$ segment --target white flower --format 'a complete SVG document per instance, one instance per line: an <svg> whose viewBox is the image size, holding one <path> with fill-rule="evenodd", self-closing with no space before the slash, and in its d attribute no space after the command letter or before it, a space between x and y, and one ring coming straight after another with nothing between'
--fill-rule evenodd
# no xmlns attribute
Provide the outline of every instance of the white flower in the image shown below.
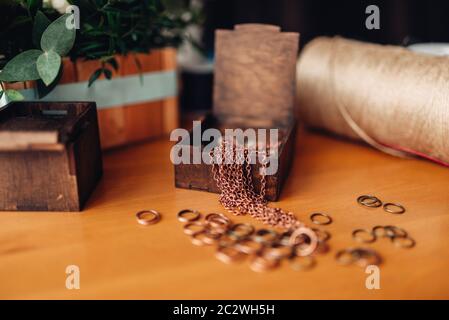
<svg viewBox="0 0 449 320"><path fill-rule="evenodd" d="M66 13L66 9L70 4L66 1L68 0L43 0L43 3L45 7L51 7L56 10L60 13L62 14Z"/></svg>

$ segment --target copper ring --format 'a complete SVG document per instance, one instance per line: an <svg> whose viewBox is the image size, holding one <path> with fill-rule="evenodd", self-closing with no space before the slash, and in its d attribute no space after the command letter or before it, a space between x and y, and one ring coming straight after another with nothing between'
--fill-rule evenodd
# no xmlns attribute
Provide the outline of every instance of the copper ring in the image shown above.
<svg viewBox="0 0 449 320"><path fill-rule="evenodd" d="M403 229L395 226L391 226L391 225L389 226L385 226L384 229L387 230L387 236L391 238L392 239L397 237L400 238L404 238L408 237L408 233ZM388 234L388 232L389 231L393 234Z"/></svg>
<svg viewBox="0 0 449 320"><path fill-rule="evenodd" d="M136 214L137 222L142 225L151 225L156 223L160 220L161 216L159 212L155 210L151 209L152 210L144 210L137 213ZM153 217L149 219L147 219L143 217L147 215L151 215Z"/></svg>
<svg viewBox="0 0 449 320"><path fill-rule="evenodd" d="M262 243L254 241L251 239L244 239L240 241L238 241L235 245L235 247L242 252L249 255L254 254L255 254L261 251L264 246ZM257 246L252 246L251 244L255 245Z"/></svg>
<svg viewBox="0 0 449 320"><path fill-rule="evenodd" d="M250 266L251 269L256 272L263 272L271 270L279 266L280 262L279 260L275 259L268 259L262 256L257 256L252 259Z"/></svg>
<svg viewBox="0 0 449 320"><path fill-rule="evenodd" d="M290 245L289 243L292 232L293 231L289 230L282 233L279 237L277 242L280 244L285 246Z"/></svg>
<svg viewBox="0 0 449 320"><path fill-rule="evenodd" d="M243 259L245 255L234 247L219 247L216 252L215 254L216 258L225 263L231 263L239 261Z"/></svg>
<svg viewBox="0 0 449 320"><path fill-rule="evenodd" d="M381 259L379 255L375 250L366 248L354 248L356 249L352 249L352 254L356 257L356 262L359 266L364 267L368 266L369 265L378 265L381 263Z"/></svg>
<svg viewBox="0 0 449 320"><path fill-rule="evenodd" d="M245 223L239 223L232 226L229 231L229 235L232 237L236 237L238 239L242 239L247 237L254 233L255 229L252 225Z"/></svg>
<svg viewBox="0 0 449 320"><path fill-rule="evenodd" d="M357 201L360 205L371 208L376 208L382 206L382 201L376 197L371 195L362 195L357 198Z"/></svg>
<svg viewBox="0 0 449 320"><path fill-rule="evenodd" d="M402 205L394 203L385 203L383 206L384 211L394 214L402 214L407 210ZM391 209L391 207L399 209L400 210L397 210Z"/></svg>
<svg viewBox="0 0 449 320"><path fill-rule="evenodd" d="M328 215L323 213L319 213L320 212L316 213L312 213L310 216L311 221L315 224L320 225L329 225L333 221L331 217ZM321 221L315 218L317 218L318 217L323 217L327 220L324 221Z"/></svg>
<svg viewBox="0 0 449 320"><path fill-rule="evenodd" d="M274 259L278 259L289 258L292 256L293 252L293 247L291 246L286 246L274 243L270 245L263 248L261 252L261 255L268 258Z"/></svg>
<svg viewBox="0 0 449 320"><path fill-rule="evenodd" d="M184 233L188 235L192 235L200 231L204 231L204 226L205 227L203 223L198 221L191 221L193 222L186 223L183 228L184 229ZM198 230L196 231L191 229L191 227L198 226L199 226L203 227L203 229L202 230Z"/></svg>
<svg viewBox="0 0 449 320"><path fill-rule="evenodd" d="M408 249L414 247L416 244L415 240L409 237L394 237L396 238L392 238L392 240L395 245L399 247Z"/></svg>
<svg viewBox="0 0 449 320"><path fill-rule="evenodd" d="M267 229L260 229L256 231L256 232L253 236L254 241L261 243L266 244L270 243L274 241L278 238L278 235L276 231Z"/></svg>
<svg viewBox="0 0 449 320"><path fill-rule="evenodd" d="M209 234L203 230L204 231L195 232L197 233L192 234L191 238L191 242L196 245L201 246L208 245L212 245L216 243L219 237L220 236Z"/></svg>
<svg viewBox="0 0 449 320"><path fill-rule="evenodd" d="M309 255L314 252L316 248L318 243L318 239L314 231L309 228L305 227L300 227L300 228L295 229L290 238L290 245L293 246L297 246L296 250L295 248L295 253L300 256L305 256ZM301 243L298 247L297 239L305 235L308 238L310 242L305 244L305 245Z"/></svg>
<svg viewBox="0 0 449 320"><path fill-rule="evenodd" d="M357 260L357 259L353 254L352 249L348 248L350 249L343 249L337 252L335 258L339 264L346 265L347 265L351 264Z"/></svg>
<svg viewBox="0 0 449 320"><path fill-rule="evenodd" d="M237 240L233 238L228 236L229 235L222 235L218 241L218 246L221 247L236 247L237 249Z"/></svg>
<svg viewBox="0 0 449 320"><path fill-rule="evenodd" d="M359 242L364 243L372 243L376 241L376 234L375 236L374 232L371 232L365 229L357 229L353 231L352 234L353 239ZM369 239L365 239L359 236L360 233L365 233L370 235L370 237Z"/></svg>
<svg viewBox="0 0 449 320"><path fill-rule="evenodd" d="M371 249L363 248L349 248L338 251L335 257L336 257L337 262L343 265L348 265L353 263L357 263L360 266L364 267L368 265L378 265L381 263L381 259L377 252Z"/></svg>
<svg viewBox="0 0 449 320"><path fill-rule="evenodd" d="M179 211L177 215L179 221L184 222L190 222L198 220L201 216L201 215L198 211L189 209L185 209L180 211ZM189 218L185 217L186 213L187 214L189 213L193 214L193 217Z"/></svg>
<svg viewBox="0 0 449 320"><path fill-rule="evenodd" d="M377 237L375 238L386 237L390 237L390 236L387 229L383 226L378 225L372 228L372 234ZM382 234L378 234L378 230L383 230L383 232Z"/></svg>
<svg viewBox="0 0 449 320"><path fill-rule="evenodd" d="M319 229L317 228L312 228L312 231L314 231L318 238L318 241L321 242L325 242L331 238L331 234L328 231Z"/></svg>
<svg viewBox="0 0 449 320"><path fill-rule="evenodd" d="M312 256L305 256L301 257L293 257L289 259L289 263L292 269L296 271L301 271L308 270L314 267L316 264L315 258Z"/></svg>

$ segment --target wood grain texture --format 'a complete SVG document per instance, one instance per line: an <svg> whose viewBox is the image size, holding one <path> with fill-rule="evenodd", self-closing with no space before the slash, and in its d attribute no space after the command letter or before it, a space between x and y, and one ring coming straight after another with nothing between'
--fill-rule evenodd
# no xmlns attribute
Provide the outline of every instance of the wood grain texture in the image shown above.
<svg viewBox="0 0 449 320"><path fill-rule="evenodd" d="M235 30L216 30L215 50L216 56L214 79L213 108L216 115L225 121L230 122L245 119L247 123L252 120L254 126L274 126L288 123L292 120L295 88L295 68L299 39L299 33L280 32L277 26L258 24L236 25Z"/></svg>
<svg viewBox="0 0 449 320"><path fill-rule="evenodd" d="M266 181L266 198L270 201L277 201L280 195L283 184L288 175L292 160L292 151L294 147L295 135L295 123L291 122L289 125L278 129L279 138L278 155L278 169L274 175L267 176ZM219 193L221 192L214 180L211 166L204 163L198 164L187 164L181 163L175 166L175 187ZM201 126L202 132L210 128L216 128L224 135L224 129L234 129L238 128L244 131L248 129L244 123L237 125L233 124L223 123L212 114L208 114L201 122ZM262 176L259 174L262 163L258 162L252 165L252 179L256 192L260 192ZM198 147L193 145L193 141L190 141L188 148L191 156L196 152L202 152L204 146L198 151ZM192 130L189 137L193 136ZM257 130L259 128L252 128Z"/></svg>
<svg viewBox="0 0 449 320"><path fill-rule="evenodd" d="M176 213L183 208L199 209L203 212L224 212L215 194L179 189L173 187L173 167L168 156L171 144L165 140L128 148L122 151L110 152L105 158L105 175L83 214L17 213L0 213L0 298L80 298L195 299L246 299L365 298L371 299L394 298L449 298L449 257L447 247L449 239L449 199L447 195L449 184L449 170L425 161L396 159L364 146L299 131L293 167L278 205L287 210L292 210L298 218L308 222L308 215L315 211L328 212L334 219L334 223L324 228L332 233L330 253L319 258L316 268L307 272L295 272L285 265L270 273L260 274L251 272L246 262L240 265L225 265L214 258L212 249L193 246L182 231L182 225L176 218ZM367 275L361 267L337 265L333 257L338 249L356 245L350 235L353 229L392 224L405 228L418 243L412 250L397 249L387 241L380 241L368 246L377 249L385 259L381 267L381 290L367 290L364 283ZM356 205L355 198L364 193L373 193L383 200L401 202L408 210L403 216L390 215L380 210L368 210ZM157 225L144 227L137 224L134 216L137 211L151 208L161 211L162 219ZM68 264L77 264L81 271L81 290L67 290L65 286L65 270ZM234 221L249 222L261 227L249 217L233 217Z"/></svg>
<svg viewBox="0 0 449 320"><path fill-rule="evenodd" d="M0 111L0 210L35 211L80 211L102 174L102 160L99 139L98 125L95 104L91 103L61 103L15 102ZM49 115L49 112L59 112L66 111L67 115Z"/></svg>

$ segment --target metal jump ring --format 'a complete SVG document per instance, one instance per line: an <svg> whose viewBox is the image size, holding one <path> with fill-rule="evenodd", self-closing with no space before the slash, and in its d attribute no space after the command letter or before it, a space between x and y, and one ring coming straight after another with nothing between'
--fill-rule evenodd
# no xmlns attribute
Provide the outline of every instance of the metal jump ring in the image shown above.
<svg viewBox="0 0 449 320"><path fill-rule="evenodd" d="M144 210L137 213L136 214L137 222L142 225L151 225L157 223L160 219L161 217L159 212L155 210L151 209L152 210ZM152 216L152 218L143 218L148 215Z"/></svg>
<svg viewBox="0 0 449 320"><path fill-rule="evenodd" d="M402 205L394 203L386 203L383 205L383 209L387 212L394 214L402 214L407 210ZM390 208L391 207L397 208L400 210L395 210Z"/></svg>
<svg viewBox="0 0 449 320"><path fill-rule="evenodd" d="M185 209L180 211L179 211L177 215L179 221L184 222L190 222L195 221L199 219L201 215L198 211L189 209ZM189 218L185 217L186 213L187 215L188 213L192 213L193 215L193 217Z"/></svg>
<svg viewBox="0 0 449 320"><path fill-rule="evenodd" d="M382 206L382 201L378 198L374 196L370 195L362 195L357 198L357 201L360 205L371 208L376 208ZM367 202L366 200L371 200Z"/></svg>
<svg viewBox="0 0 449 320"><path fill-rule="evenodd" d="M204 224L201 222L197 221L193 221L193 222L186 223L183 228L184 229L184 233L188 235L192 235L200 231L204 231ZM195 226L202 227L202 230L198 230L196 231L190 228Z"/></svg>
<svg viewBox="0 0 449 320"><path fill-rule="evenodd" d="M289 259L289 261L290 265L293 270L298 271L308 270L314 267L316 263L315 258L312 256L305 256L301 257L293 257Z"/></svg>
<svg viewBox="0 0 449 320"><path fill-rule="evenodd" d="M416 244L415 240L409 237L394 237L396 238L392 238L392 240L395 245L399 247L408 249L414 247Z"/></svg>
<svg viewBox="0 0 449 320"><path fill-rule="evenodd" d="M357 229L353 231L352 234L353 239L359 242L364 243L371 243L375 241L376 241L377 238L374 232L369 232L368 230L362 229ZM366 233L371 236L369 239L365 239L360 237L359 234L362 233Z"/></svg>
<svg viewBox="0 0 449 320"><path fill-rule="evenodd" d="M316 248L318 243L318 239L315 233L311 229L304 227L300 227L293 232L290 238L289 244L293 246L297 244L297 238L304 235L309 238L310 242L310 243L306 244L305 247L301 248L296 248L295 253L300 256L306 256L312 254Z"/></svg>
<svg viewBox="0 0 449 320"><path fill-rule="evenodd" d="M315 224L320 225L327 225L333 222L332 218L328 215L323 213L312 213L310 216L311 221ZM321 221L315 218L317 218L318 217L323 217L327 220L324 221Z"/></svg>

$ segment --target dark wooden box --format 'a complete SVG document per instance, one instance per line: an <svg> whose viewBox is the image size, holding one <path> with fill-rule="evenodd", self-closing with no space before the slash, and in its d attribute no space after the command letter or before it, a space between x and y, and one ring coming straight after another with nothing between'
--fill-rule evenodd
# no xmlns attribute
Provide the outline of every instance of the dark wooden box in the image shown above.
<svg viewBox="0 0 449 320"><path fill-rule="evenodd" d="M291 164L295 142L296 122L294 118L294 107L296 62L299 39L299 33L281 32L279 27L270 25L254 24L235 25L234 30L216 30L213 113L208 115L202 120L201 125L203 131L208 128L217 128L222 132L228 128L239 128L244 130L248 128L279 128L279 157L278 170L276 174L267 176L266 198L271 201L276 201L279 197L282 186L287 177ZM211 165L203 164L181 164L175 165L175 183L176 187L215 192L220 192L213 178ZM253 179L256 191L260 190L260 176L259 172L260 162L252 166ZM192 151L196 146L190 145Z"/></svg>
<svg viewBox="0 0 449 320"><path fill-rule="evenodd" d="M98 182L102 175L102 163L96 107L95 103L85 102L62 102L13 102L0 110L0 210L7 211L80 211Z"/></svg>

